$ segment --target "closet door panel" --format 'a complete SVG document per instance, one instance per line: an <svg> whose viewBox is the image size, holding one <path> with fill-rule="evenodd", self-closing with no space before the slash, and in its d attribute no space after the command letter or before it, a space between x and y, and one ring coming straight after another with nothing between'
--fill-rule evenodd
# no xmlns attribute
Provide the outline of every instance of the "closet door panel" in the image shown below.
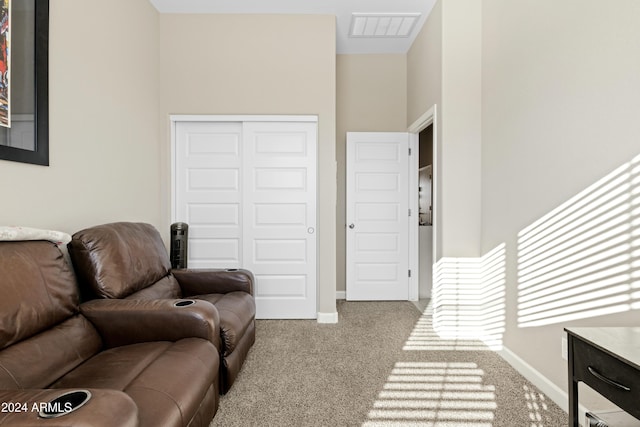
<svg viewBox="0 0 640 427"><path fill-rule="evenodd" d="M244 179L245 185L243 193L244 265L254 273L256 280L257 315L261 318L313 318L317 317L316 306L316 131L316 123L289 123L247 122L243 126L244 154Z"/></svg>
<svg viewBox="0 0 640 427"><path fill-rule="evenodd" d="M242 261L242 123L177 122L176 127L175 183L176 187L176 220L186 222L189 226L188 267L193 268L241 268Z"/></svg>
<svg viewBox="0 0 640 427"><path fill-rule="evenodd" d="M316 226L317 122L257 122L178 121L175 126L174 181L174 220L189 223L188 268L245 268L253 272L256 279L255 293L258 318L317 318L316 273Z"/></svg>

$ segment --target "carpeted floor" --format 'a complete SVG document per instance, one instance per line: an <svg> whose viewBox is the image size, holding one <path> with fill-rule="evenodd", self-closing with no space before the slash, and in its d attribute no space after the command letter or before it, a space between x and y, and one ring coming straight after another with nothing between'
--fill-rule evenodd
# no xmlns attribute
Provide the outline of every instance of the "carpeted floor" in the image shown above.
<svg viewBox="0 0 640 427"><path fill-rule="evenodd" d="M232 390L221 398L219 411L210 426L366 426L509 427L559 427L567 425L567 414L538 391L501 358L478 342L456 342L440 340L431 328L431 318L428 310L423 314L410 302L350 302L338 301L339 324L320 324L312 320L257 320L257 339Z"/></svg>

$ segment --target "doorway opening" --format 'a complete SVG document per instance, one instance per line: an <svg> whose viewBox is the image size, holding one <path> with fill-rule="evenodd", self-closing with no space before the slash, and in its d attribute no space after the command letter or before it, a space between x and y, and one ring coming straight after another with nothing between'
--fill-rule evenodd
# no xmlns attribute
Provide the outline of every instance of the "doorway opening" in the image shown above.
<svg viewBox="0 0 640 427"><path fill-rule="evenodd" d="M410 293L410 300L414 302L418 308L424 311L430 301L433 284L433 264L437 261L439 236L439 226L438 205L439 201L438 180L439 166L438 162L439 156L437 125L437 105L434 105L412 124L408 130L412 135L412 147L416 153L411 164L410 185L410 202L412 207L418 214L411 223L409 231L410 247L410 261L411 269L417 273L411 276Z"/></svg>
<svg viewBox="0 0 640 427"><path fill-rule="evenodd" d="M433 280L433 264L438 258L439 237L438 226L438 147L436 109L434 105L404 132L347 132L346 203L346 298L356 300L412 300L421 309L425 309L430 299Z"/></svg>
<svg viewBox="0 0 640 427"><path fill-rule="evenodd" d="M419 300L427 300L431 299L432 279L433 249L433 124L431 124L418 134L418 212L419 216L418 249L419 284Z"/></svg>

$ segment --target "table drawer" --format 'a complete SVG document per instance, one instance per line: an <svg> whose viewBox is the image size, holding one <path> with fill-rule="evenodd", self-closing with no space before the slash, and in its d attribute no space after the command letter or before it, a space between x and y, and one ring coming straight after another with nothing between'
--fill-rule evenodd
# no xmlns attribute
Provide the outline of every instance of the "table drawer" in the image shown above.
<svg viewBox="0 0 640 427"><path fill-rule="evenodd" d="M594 347L590 344L573 338L574 380L582 381L624 410L638 418L640 414L640 373L633 367L599 349Z"/></svg>

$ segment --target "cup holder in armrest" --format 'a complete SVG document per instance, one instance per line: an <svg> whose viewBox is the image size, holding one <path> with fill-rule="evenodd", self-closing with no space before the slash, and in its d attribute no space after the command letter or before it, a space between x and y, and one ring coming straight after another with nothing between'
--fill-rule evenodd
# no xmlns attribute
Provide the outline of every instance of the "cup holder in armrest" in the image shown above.
<svg viewBox="0 0 640 427"><path fill-rule="evenodd" d="M41 418L49 419L63 416L72 412L81 407L89 401L91 397L91 393L87 390L75 390L63 394L52 400L41 404L41 408L38 414Z"/></svg>
<svg viewBox="0 0 640 427"><path fill-rule="evenodd" d="M196 302L193 300L182 300L175 302L173 305L176 307L184 307L189 306L194 304Z"/></svg>

